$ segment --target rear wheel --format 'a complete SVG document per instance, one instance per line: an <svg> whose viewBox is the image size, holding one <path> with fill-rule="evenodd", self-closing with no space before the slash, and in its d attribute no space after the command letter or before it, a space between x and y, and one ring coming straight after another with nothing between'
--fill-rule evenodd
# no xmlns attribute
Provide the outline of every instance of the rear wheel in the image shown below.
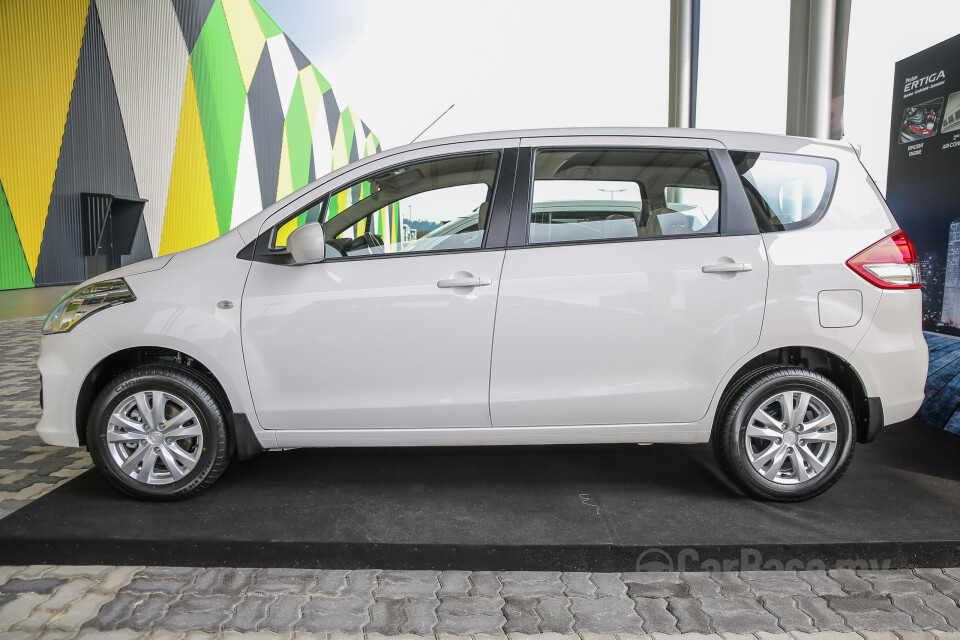
<svg viewBox="0 0 960 640"><path fill-rule="evenodd" d="M748 494L758 498L781 501L803 500L822 493L838 480L850 462L855 442L853 414L849 401L835 384L823 376L801 368L778 367L766 370L736 387L729 401L725 403L714 437L714 447L721 464L735 482Z"/></svg>
<svg viewBox="0 0 960 640"><path fill-rule="evenodd" d="M172 500L190 497L208 488L221 474L229 461L229 438L224 413L209 382L185 368L169 365L145 365L120 374L100 393L93 406L88 423L87 439L93 460L100 472L118 489L136 497L149 500Z"/></svg>

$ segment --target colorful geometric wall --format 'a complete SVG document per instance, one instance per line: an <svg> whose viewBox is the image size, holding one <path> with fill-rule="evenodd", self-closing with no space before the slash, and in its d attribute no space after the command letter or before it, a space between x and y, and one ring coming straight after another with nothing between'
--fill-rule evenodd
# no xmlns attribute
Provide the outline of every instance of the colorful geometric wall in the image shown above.
<svg viewBox="0 0 960 640"><path fill-rule="evenodd" d="M104 193L123 198L145 200L143 219L125 263L192 247L217 237L281 198L327 172L379 150L379 141L351 108L341 109L328 82L255 0L5 0L0 3L0 289L77 283L92 275L81 249L81 193Z"/></svg>

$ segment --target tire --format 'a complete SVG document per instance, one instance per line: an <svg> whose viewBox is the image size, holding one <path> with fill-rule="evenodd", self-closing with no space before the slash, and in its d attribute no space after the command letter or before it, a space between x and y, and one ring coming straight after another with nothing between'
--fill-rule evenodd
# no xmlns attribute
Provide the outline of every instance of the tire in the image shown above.
<svg viewBox="0 0 960 640"><path fill-rule="evenodd" d="M157 501L179 500L195 496L210 487L226 468L230 459L231 443L225 415L216 390L208 380L187 368L175 365L154 364L136 367L117 376L103 389L94 402L87 424L87 442L94 464L107 480L119 490L139 499ZM154 400L161 398L164 416L153 416Z"/></svg>
<svg viewBox="0 0 960 640"><path fill-rule="evenodd" d="M825 491L838 481L850 463L855 445L855 431L853 413L849 400L833 382L821 375L802 368L777 366L763 369L734 384L728 398L721 406L720 417L713 434L715 452L722 467L735 483L748 495L758 499L787 502L809 499ZM806 400L805 414L791 420L788 411L795 411Z"/></svg>

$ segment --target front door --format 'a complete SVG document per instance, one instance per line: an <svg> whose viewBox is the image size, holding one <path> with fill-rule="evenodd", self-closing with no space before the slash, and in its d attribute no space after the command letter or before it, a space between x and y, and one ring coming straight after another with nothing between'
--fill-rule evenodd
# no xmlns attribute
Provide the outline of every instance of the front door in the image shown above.
<svg viewBox="0 0 960 640"><path fill-rule="evenodd" d="M253 264L244 293L242 316L243 351L257 416L263 428L292 430L457 427L490 427L488 393L493 324L504 252L488 232L499 208L493 197L502 151L447 156L394 167L335 192L320 207L330 258L318 264L296 265L260 261ZM310 217L310 210L265 235L274 238L273 254L282 256L286 232Z"/></svg>
<svg viewBox="0 0 960 640"><path fill-rule="evenodd" d="M767 274L766 256L760 234L734 235L724 233L723 216L733 215L725 200L712 154L704 149L590 147L542 149L535 154L532 204L525 207L525 240L507 251L501 281L491 378L491 413L494 426L693 423L703 417L726 370L758 343L764 309Z"/></svg>

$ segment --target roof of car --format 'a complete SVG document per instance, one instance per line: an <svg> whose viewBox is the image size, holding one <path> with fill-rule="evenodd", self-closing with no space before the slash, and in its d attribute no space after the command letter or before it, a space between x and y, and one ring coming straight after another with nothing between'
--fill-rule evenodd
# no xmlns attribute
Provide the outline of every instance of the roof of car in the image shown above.
<svg viewBox="0 0 960 640"><path fill-rule="evenodd" d="M399 147L390 148L385 150L391 153L414 149L460 143L501 139L526 138L598 136L650 137L686 139L704 139L716 141L731 149L793 153L812 144L833 146L852 151L850 143L840 141L773 134L706 129L654 127L648 128L610 127L597 127L595 128L554 128L513 130L467 134L443 138L429 139Z"/></svg>

